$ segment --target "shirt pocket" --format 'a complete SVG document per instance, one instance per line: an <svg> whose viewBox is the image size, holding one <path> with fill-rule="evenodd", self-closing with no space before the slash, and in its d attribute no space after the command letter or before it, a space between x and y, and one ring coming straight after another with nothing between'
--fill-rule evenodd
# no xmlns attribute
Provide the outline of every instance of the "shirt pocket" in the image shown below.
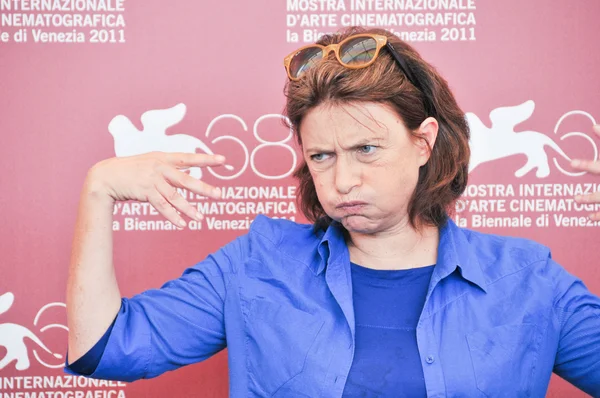
<svg viewBox="0 0 600 398"><path fill-rule="evenodd" d="M482 392L489 397L502 397L506 396L515 397L530 396L534 377L534 373L539 347L537 328L536 324L515 324L513 325L502 325L483 330L473 332L466 335L469 351L473 366L477 387Z"/></svg>
<svg viewBox="0 0 600 398"><path fill-rule="evenodd" d="M288 305L284 305L261 298L256 298L251 301L246 322L246 345L249 376L249 386L258 396L272 396L279 389L303 371L305 367L307 356L325 322L319 317Z"/></svg>

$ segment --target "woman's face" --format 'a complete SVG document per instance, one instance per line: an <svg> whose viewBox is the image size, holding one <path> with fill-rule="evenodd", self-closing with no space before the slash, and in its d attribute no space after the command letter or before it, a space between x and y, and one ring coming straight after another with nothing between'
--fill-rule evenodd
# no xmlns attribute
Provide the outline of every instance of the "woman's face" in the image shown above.
<svg viewBox="0 0 600 398"><path fill-rule="evenodd" d="M419 168L426 163L429 157L429 152L425 143L412 137L399 116L389 106L376 103L355 103L343 105L322 105L309 111L302 121L300 128L304 157L314 182L318 198L326 213L333 219L342 223L347 230L362 233L375 233L390 230L407 222L407 206L417 183ZM420 130L430 141L432 148L437 134L437 122L431 117L422 122Z"/></svg>

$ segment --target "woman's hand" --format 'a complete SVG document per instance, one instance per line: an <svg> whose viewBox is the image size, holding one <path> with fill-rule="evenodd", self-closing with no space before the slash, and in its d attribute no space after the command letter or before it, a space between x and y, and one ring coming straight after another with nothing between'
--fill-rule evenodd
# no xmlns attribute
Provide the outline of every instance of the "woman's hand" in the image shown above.
<svg viewBox="0 0 600 398"><path fill-rule="evenodd" d="M177 188L183 188L201 195L217 199L221 196L220 190L181 171L190 167L217 166L223 165L225 160L224 156L193 153L176 153L153 152L135 156L109 158L98 163L91 168L88 174L86 183L95 191L100 191L108 195L115 201L135 200L141 202L148 202L169 221L179 227L183 227L187 224L178 211L197 221L202 220L202 215L182 196L178 193Z"/></svg>
<svg viewBox="0 0 600 398"><path fill-rule="evenodd" d="M600 160L587 160L575 159L571 161L571 166L576 169L594 174L600 175ZM585 195L579 195L575 197L576 202L581 203L600 203L600 191ZM592 220L600 220L600 211L589 215ZM600 137L600 124L593 127L594 132Z"/></svg>

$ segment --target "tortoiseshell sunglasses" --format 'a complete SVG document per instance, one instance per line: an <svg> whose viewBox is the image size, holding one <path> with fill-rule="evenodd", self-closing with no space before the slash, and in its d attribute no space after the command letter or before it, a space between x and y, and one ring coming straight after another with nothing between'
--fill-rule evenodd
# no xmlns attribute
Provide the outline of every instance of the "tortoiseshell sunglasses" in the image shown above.
<svg viewBox="0 0 600 398"><path fill-rule="evenodd" d="M401 70L410 82L419 90L423 93L426 98L426 107L430 110L430 101L427 94L406 63L388 40L386 36L377 34L357 34L348 37L339 43L326 46L315 44L311 44L303 47L291 53L284 58L284 63L289 79L293 81L297 81L301 79L302 74L322 60L327 57L330 51L333 51L338 61L344 66L351 69L358 69L367 67L375 61L379 54L382 48L386 48L395 60Z"/></svg>

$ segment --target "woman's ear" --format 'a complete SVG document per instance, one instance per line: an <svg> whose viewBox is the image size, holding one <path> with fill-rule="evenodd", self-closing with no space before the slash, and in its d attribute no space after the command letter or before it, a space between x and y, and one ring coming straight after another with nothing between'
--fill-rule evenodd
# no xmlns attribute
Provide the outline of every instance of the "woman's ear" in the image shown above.
<svg viewBox="0 0 600 398"><path fill-rule="evenodd" d="M432 117L428 117L423 121L419 127L418 131L418 135L424 139L418 139L418 143L420 148L419 156L421 161L421 166L427 163L432 151L435 144L439 128L438 123L436 119Z"/></svg>

